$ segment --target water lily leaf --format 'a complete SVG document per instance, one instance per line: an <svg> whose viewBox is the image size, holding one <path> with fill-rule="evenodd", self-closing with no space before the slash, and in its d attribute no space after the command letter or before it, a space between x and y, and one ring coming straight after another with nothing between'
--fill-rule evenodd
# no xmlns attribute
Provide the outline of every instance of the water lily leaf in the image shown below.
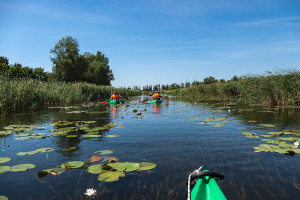
<svg viewBox="0 0 300 200"><path fill-rule="evenodd" d="M97 153L101 155L105 155L113 153L113 151L109 150L100 150L102 151L97 151L93 153Z"/></svg>
<svg viewBox="0 0 300 200"><path fill-rule="evenodd" d="M27 169L31 169L35 167L35 165L33 164L20 164L18 165L12 166L10 170L10 171L15 172L27 171Z"/></svg>
<svg viewBox="0 0 300 200"><path fill-rule="evenodd" d="M38 177L41 178L47 176L48 174L55 175L59 175L65 171L64 169L60 168L54 168L50 169L46 169L38 172Z"/></svg>
<svg viewBox="0 0 300 200"><path fill-rule="evenodd" d="M4 157L0 157L0 163L4 163L10 161L12 159L6 156Z"/></svg>
<svg viewBox="0 0 300 200"><path fill-rule="evenodd" d="M103 126L106 127L110 128L115 126L115 124L114 123L110 123Z"/></svg>
<svg viewBox="0 0 300 200"><path fill-rule="evenodd" d="M88 167L86 171L89 173L96 174L100 174L102 171L102 164L94 164L96 165L92 165Z"/></svg>
<svg viewBox="0 0 300 200"><path fill-rule="evenodd" d="M106 164L109 166L118 171L128 171L126 172L134 171L140 168L140 164L139 163L127 162L115 162L117 163L112 163Z"/></svg>
<svg viewBox="0 0 300 200"><path fill-rule="evenodd" d="M222 127L227 123L214 123L216 124L212 125L214 127Z"/></svg>
<svg viewBox="0 0 300 200"><path fill-rule="evenodd" d="M253 120L250 120L246 122L252 123L256 123L258 121Z"/></svg>
<svg viewBox="0 0 300 200"><path fill-rule="evenodd" d="M65 163L60 166L64 169L75 169L83 167L83 166L85 163L81 161L72 161Z"/></svg>
<svg viewBox="0 0 300 200"><path fill-rule="evenodd" d="M284 142L280 142L278 145L278 147L287 148L298 148L294 146L296 145L291 144L288 144Z"/></svg>
<svg viewBox="0 0 300 200"><path fill-rule="evenodd" d="M96 135L90 134L86 134L81 136L84 138L99 138L103 136L101 135Z"/></svg>
<svg viewBox="0 0 300 200"><path fill-rule="evenodd" d="M273 135L278 135L291 134L291 132L285 131L282 131L278 132L268 132L268 134Z"/></svg>
<svg viewBox="0 0 300 200"><path fill-rule="evenodd" d="M6 196L2 195L0 195L0 200L8 200L8 198Z"/></svg>
<svg viewBox="0 0 300 200"><path fill-rule="evenodd" d="M9 166L0 166L0 174L2 174L11 170L11 167Z"/></svg>
<svg viewBox="0 0 300 200"><path fill-rule="evenodd" d="M88 163L96 162L101 160L103 158L97 155L93 155L87 162Z"/></svg>
<svg viewBox="0 0 300 200"><path fill-rule="evenodd" d="M271 139L261 139L262 141L272 144L279 144L280 141Z"/></svg>
<svg viewBox="0 0 300 200"><path fill-rule="evenodd" d="M280 137L277 139L281 140L286 141L296 141L300 138L294 137Z"/></svg>
<svg viewBox="0 0 300 200"><path fill-rule="evenodd" d="M54 150L55 149L51 148L47 147L49 148L41 148L34 151L36 152L49 152Z"/></svg>
<svg viewBox="0 0 300 200"><path fill-rule="evenodd" d="M10 130L6 130L4 131L0 131L0 136L2 136L9 135L13 133L14 132Z"/></svg>
<svg viewBox="0 0 300 200"><path fill-rule="evenodd" d="M113 135L108 135L104 136L110 138L119 137L119 135L115 134Z"/></svg>
<svg viewBox="0 0 300 200"><path fill-rule="evenodd" d="M140 164L140 168L137 170L140 171L149 170L155 168L156 166L156 164L154 163L144 162L140 162L142 163L138 163Z"/></svg>
<svg viewBox="0 0 300 200"><path fill-rule="evenodd" d="M272 138L276 136L273 135L260 135L260 137Z"/></svg>
<svg viewBox="0 0 300 200"><path fill-rule="evenodd" d="M208 122L200 122L196 124L203 125L214 125L216 123Z"/></svg>
<svg viewBox="0 0 300 200"><path fill-rule="evenodd" d="M206 118L205 120L206 122L217 121L222 121L228 118Z"/></svg>
<svg viewBox="0 0 300 200"><path fill-rule="evenodd" d="M256 133L248 132L243 132L240 134L242 134L249 138L259 138L259 135L258 137Z"/></svg>
<svg viewBox="0 0 300 200"><path fill-rule="evenodd" d="M276 125L270 124L259 124L260 126L267 127L271 127L269 128L273 127L276 127Z"/></svg>
<svg viewBox="0 0 300 200"><path fill-rule="evenodd" d="M108 182L112 182L120 180L119 179L119 177L124 177L125 175L125 173L124 172L116 171L102 171L103 173L99 175L97 179L100 181Z"/></svg>
<svg viewBox="0 0 300 200"><path fill-rule="evenodd" d="M128 162L127 165L127 167L125 171L129 172L134 171L140 168L142 166L138 163Z"/></svg>

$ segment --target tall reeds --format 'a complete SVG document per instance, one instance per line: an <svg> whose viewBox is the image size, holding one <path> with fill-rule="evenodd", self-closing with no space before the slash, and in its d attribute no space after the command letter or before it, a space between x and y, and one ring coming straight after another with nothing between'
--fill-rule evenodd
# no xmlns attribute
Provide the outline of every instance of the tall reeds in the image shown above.
<svg viewBox="0 0 300 200"><path fill-rule="evenodd" d="M73 103L93 100L106 99L110 97L112 91L116 89L110 86L102 86L86 83L80 82L76 83L54 82L40 82L36 80L30 79L16 79L12 80L5 77L0 77L0 112L1 116L5 113L9 111L14 111L21 108L32 107L44 106L57 105L69 105ZM124 96L131 96L140 94L140 90L133 90L121 88L117 88L119 93Z"/></svg>
<svg viewBox="0 0 300 200"><path fill-rule="evenodd" d="M189 88L183 88L167 92L168 94L172 94L176 96L183 96L195 100L217 100L226 102L233 101L243 104L247 104L249 105L253 104L277 106L293 105L298 107L300 104L300 71L296 69L279 69L272 72L267 72L263 75L248 75L240 77L238 80L232 80L225 82L221 82L209 84L200 83L200 85L196 85Z"/></svg>

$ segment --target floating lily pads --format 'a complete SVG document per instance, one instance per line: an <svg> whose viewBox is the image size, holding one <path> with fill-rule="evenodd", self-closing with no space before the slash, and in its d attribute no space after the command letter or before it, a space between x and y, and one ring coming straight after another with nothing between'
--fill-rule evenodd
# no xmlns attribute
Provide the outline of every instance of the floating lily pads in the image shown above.
<svg viewBox="0 0 300 200"><path fill-rule="evenodd" d="M53 168L51 169L46 169L38 172L38 177L41 178L47 176L48 174L55 175L59 175L65 171L63 168Z"/></svg>
<svg viewBox="0 0 300 200"><path fill-rule="evenodd" d="M107 182L111 182L118 181L120 177L124 177L125 175L125 173L124 172L116 171L104 171L103 169L102 174L99 175L97 179L100 181Z"/></svg>
<svg viewBox="0 0 300 200"><path fill-rule="evenodd" d="M6 196L2 195L0 195L0 200L8 200L8 198Z"/></svg>
<svg viewBox="0 0 300 200"><path fill-rule="evenodd" d="M88 163L96 162L101 160L103 158L97 155L94 155L92 156L91 157L87 162Z"/></svg>
<svg viewBox="0 0 300 200"><path fill-rule="evenodd" d="M276 137L273 135L260 135L260 137L271 138Z"/></svg>
<svg viewBox="0 0 300 200"><path fill-rule="evenodd" d="M96 174L100 174L102 171L102 164L94 164L96 165L92 165L87 168L87 172L89 173Z"/></svg>
<svg viewBox="0 0 300 200"><path fill-rule="evenodd" d="M207 122L218 121L222 121L228 118L215 118L211 117L213 118L206 118L205 121Z"/></svg>
<svg viewBox="0 0 300 200"><path fill-rule="evenodd" d="M279 144L280 141L271 139L262 139L260 140L271 144Z"/></svg>
<svg viewBox="0 0 300 200"><path fill-rule="evenodd" d="M9 135L13 133L14 132L10 130L6 130L4 131L0 131L0 136L4 136Z"/></svg>
<svg viewBox="0 0 300 200"><path fill-rule="evenodd" d="M106 164L109 166L118 171L128 171L126 172L134 171L140 168L140 164L139 163L127 162L115 162L117 163L112 163Z"/></svg>
<svg viewBox="0 0 300 200"><path fill-rule="evenodd" d="M20 152L16 154L20 156L28 155L32 155L38 153L49 152L55 150L52 148L41 148L33 151L24 152Z"/></svg>
<svg viewBox="0 0 300 200"><path fill-rule="evenodd" d="M276 127L276 125L270 124L259 124L259 125L264 127L268 127L273 128L271 127Z"/></svg>
<svg viewBox="0 0 300 200"><path fill-rule="evenodd" d="M72 161L65 163L60 166L64 169L75 169L83 167L83 166L85 163L81 161Z"/></svg>
<svg viewBox="0 0 300 200"><path fill-rule="evenodd" d="M119 135L115 134L113 135L107 135L104 137L112 138L119 137Z"/></svg>
<svg viewBox="0 0 300 200"><path fill-rule="evenodd" d="M20 165L15 165L11 167L10 171L15 172L28 171L26 170L31 169L35 167L35 165L33 164L18 164Z"/></svg>
<svg viewBox="0 0 300 200"><path fill-rule="evenodd" d="M246 122L250 123L256 123L258 121L254 120L250 120Z"/></svg>
<svg viewBox="0 0 300 200"><path fill-rule="evenodd" d="M0 163L4 163L10 161L12 159L6 156L4 157L0 157Z"/></svg>
<svg viewBox="0 0 300 200"><path fill-rule="evenodd" d="M208 122L200 122L196 124L203 125L214 125L216 123Z"/></svg>
<svg viewBox="0 0 300 200"><path fill-rule="evenodd" d="M110 150L100 150L102 151L97 151L93 153L99 153L97 154L104 155L111 154L114 152Z"/></svg>
<svg viewBox="0 0 300 200"><path fill-rule="evenodd" d="M280 137L277 139L281 140L286 141L296 141L300 138L294 137Z"/></svg>
<svg viewBox="0 0 300 200"><path fill-rule="evenodd" d="M256 133L246 132L242 132L243 136L244 135L248 138L259 138L259 135L258 137Z"/></svg>
<svg viewBox="0 0 300 200"><path fill-rule="evenodd" d="M149 170L155 168L156 166L156 164L154 163L144 162L140 162L142 163L138 163L140 164L140 168L137 170L140 171Z"/></svg>
<svg viewBox="0 0 300 200"><path fill-rule="evenodd" d="M103 136L101 135L87 134L86 134L81 136L84 138L99 138Z"/></svg>
<svg viewBox="0 0 300 200"><path fill-rule="evenodd" d="M281 131L277 132L268 132L268 134L273 135L284 135L291 134L291 132L285 131Z"/></svg>
<svg viewBox="0 0 300 200"><path fill-rule="evenodd" d="M11 170L11 167L9 166L0 166L0 174L2 174Z"/></svg>

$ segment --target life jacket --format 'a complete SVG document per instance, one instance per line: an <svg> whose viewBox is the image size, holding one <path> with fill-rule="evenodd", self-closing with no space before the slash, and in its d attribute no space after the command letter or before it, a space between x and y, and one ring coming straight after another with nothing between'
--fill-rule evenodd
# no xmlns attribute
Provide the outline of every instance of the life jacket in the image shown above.
<svg viewBox="0 0 300 200"><path fill-rule="evenodd" d="M160 99L161 98L160 94L156 93L153 95L153 99Z"/></svg>
<svg viewBox="0 0 300 200"><path fill-rule="evenodd" d="M115 100L119 99L119 95L117 94L113 94L111 98L111 100Z"/></svg>

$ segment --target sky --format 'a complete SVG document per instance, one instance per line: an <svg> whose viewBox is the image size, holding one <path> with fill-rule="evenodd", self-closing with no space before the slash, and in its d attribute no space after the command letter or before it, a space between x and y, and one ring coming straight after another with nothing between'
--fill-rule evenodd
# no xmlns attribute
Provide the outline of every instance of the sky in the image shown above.
<svg viewBox="0 0 300 200"><path fill-rule="evenodd" d="M262 74L268 71L290 68L300 69L300 0L150 0L32 0L0 0L0 55L8 58L10 64L19 63L33 68L42 67L45 71L52 72L52 65L49 52L62 37L71 36L78 41L81 54L88 52L96 54L99 50L107 57L115 78L111 85L118 87L128 87L161 84L167 84L200 81L209 76L227 80L231 79L234 75L238 76L254 74Z"/></svg>

